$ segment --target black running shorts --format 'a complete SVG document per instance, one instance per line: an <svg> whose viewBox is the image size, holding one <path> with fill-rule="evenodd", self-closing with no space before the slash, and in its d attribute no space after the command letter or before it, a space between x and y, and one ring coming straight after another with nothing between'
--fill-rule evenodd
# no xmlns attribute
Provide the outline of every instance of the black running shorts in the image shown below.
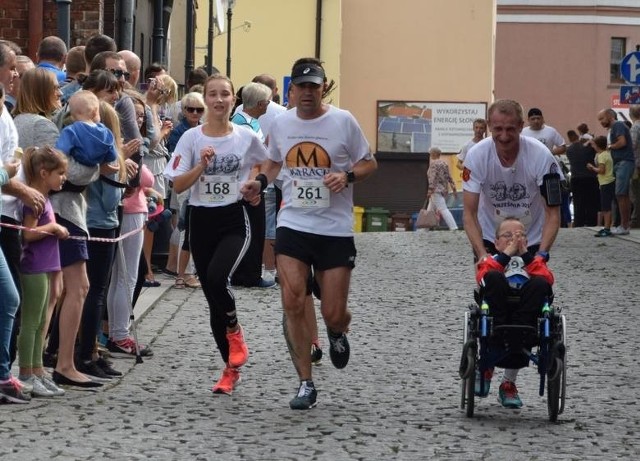
<svg viewBox="0 0 640 461"><path fill-rule="evenodd" d="M281 254L297 259L311 266L318 271L322 271L338 267L348 267L352 269L355 267L356 250L353 237L342 237L326 236L298 231L283 227L278 227L276 231L275 250L276 255Z"/></svg>

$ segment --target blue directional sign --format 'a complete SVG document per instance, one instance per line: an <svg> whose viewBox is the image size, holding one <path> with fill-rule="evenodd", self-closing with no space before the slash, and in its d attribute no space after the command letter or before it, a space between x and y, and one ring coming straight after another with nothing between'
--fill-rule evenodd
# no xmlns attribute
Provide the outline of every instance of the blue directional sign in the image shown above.
<svg viewBox="0 0 640 461"><path fill-rule="evenodd" d="M636 51L628 54L622 60L620 65L622 77L623 77L625 81L631 84L636 85L640 84L640 52Z"/></svg>
<svg viewBox="0 0 640 461"><path fill-rule="evenodd" d="M640 104L640 86L620 86L620 104Z"/></svg>

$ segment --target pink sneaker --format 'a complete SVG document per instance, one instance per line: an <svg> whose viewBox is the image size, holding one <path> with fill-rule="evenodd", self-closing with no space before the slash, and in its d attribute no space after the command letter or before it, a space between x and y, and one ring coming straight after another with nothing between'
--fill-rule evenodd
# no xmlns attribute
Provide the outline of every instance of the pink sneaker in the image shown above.
<svg viewBox="0 0 640 461"><path fill-rule="evenodd" d="M124 338L126 339L116 341L109 339L106 346L111 356L116 357L129 357L136 356L136 343L134 339L130 337ZM138 343L139 352L141 357L149 357L153 356L153 351L147 346Z"/></svg>
<svg viewBox="0 0 640 461"><path fill-rule="evenodd" d="M230 367L235 368L239 368L247 362L249 353L244 339L243 330L240 325L238 330L234 332L228 333L226 335L229 345L229 357L228 362Z"/></svg>
<svg viewBox="0 0 640 461"><path fill-rule="evenodd" d="M233 391L235 386L241 381L239 370L228 366L223 370L222 375L216 384L212 388L213 393L231 395Z"/></svg>

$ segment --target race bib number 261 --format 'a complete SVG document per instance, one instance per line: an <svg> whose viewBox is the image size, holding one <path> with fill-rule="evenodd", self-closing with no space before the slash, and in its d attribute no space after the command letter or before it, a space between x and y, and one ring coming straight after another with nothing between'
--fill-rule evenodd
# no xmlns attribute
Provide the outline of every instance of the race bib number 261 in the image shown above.
<svg viewBox="0 0 640 461"><path fill-rule="evenodd" d="M291 202L293 207L302 208L328 208L330 205L330 191L327 186L324 185L322 178L315 179L295 180L293 182Z"/></svg>

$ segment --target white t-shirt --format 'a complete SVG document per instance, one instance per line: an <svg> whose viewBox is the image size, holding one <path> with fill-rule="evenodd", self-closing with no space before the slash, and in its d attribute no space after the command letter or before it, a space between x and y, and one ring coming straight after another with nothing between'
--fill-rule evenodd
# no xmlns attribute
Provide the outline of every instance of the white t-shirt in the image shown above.
<svg viewBox="0 0 640 461"><path fill-rule="evenodd" d="M561 146L565 144L564 138L560 134L555 128L545 125L543 125L542 129L538 130L533 130L529 127L525 127L520 134L523 136L534 138L541 142L551 151L556 146Z"/></svg>
<svg viewBox="0 0 640 461"><path fill-rule="evenodd" d="M544 124L541 130L532 130L528 127L525 127L522 131L522 135L536 139L543 143L553 154L552 149L556 146L561 146L565 144L564 138L560 134L555 128L545 125ZM569 165L568 159L565 154L554 156L559 166L561 161L565 165Z"/></svg>
<svg viewBox="0 0 640 461"><path fill-rule="evenodd" d="M528 245L540 244L545 216L543 198L540 193L540 186L546 173L558 173L562 176L554 157L544 145L531 138L520 136L520 147L514 166L504 168L500 163L493 138L489 137L481 141L471 148L464 163L463 182L463 190L480 194L478 209L478 219L482 229L483 239L494 242L497 227L507 217L517 217L527 229Z"/></svg>
<svg viewBox="0 0 640 461"><path fill-rule="evenodd" d="M477 143L472 139L465 144L457 155L457 159L461 161L461 162L465 162L464 161L468 152L468 151Z"/></svg>
<svg viewBox="0 0 640 461"><path fill-rule="evenodd" d="M304 120L298 117L296 109L289 110L275 119L271 127L268 157L275 162L282 163L283 181L283 205L278 216L278 225L300 231L321 235L347 237L353 235L353 185L336 194L321 184L324 176L331 172L342 172L349 171L355 163L363 159L371 159L368 142L357 122L351 113L330 105L328 111L320 117L310 120Z"/></svg>
<svg viewBox="0 0 640 461"><path fill-rule="evenodd" d="M0 165L14 161L15 157L15 151L18 146L18 132L10 113L5 106L0 117ZM17 198L5 193L0 195L2 201L1 208L2 214L20 221L22 214L22 205ZM21 166L16 177L17 179L24 183L25 181L24 173Z"/></svg>
<svg viewBox="0 0 640 461"><path fill-rule="evenodd" d="M196 206L212 207L229 205L241 200L240 188L249 178L251 168L263 162L266 158L266 150L260 138L251 130L241 127L232 125L233 131L228 135L221 137L208 137L203 132L203 124L186 131L180 139L164 172L164 176L172 180L194 168L200 161L200 151L206 147L213 146L215 155L199 179L190 188L190 204Z"/></svg>

